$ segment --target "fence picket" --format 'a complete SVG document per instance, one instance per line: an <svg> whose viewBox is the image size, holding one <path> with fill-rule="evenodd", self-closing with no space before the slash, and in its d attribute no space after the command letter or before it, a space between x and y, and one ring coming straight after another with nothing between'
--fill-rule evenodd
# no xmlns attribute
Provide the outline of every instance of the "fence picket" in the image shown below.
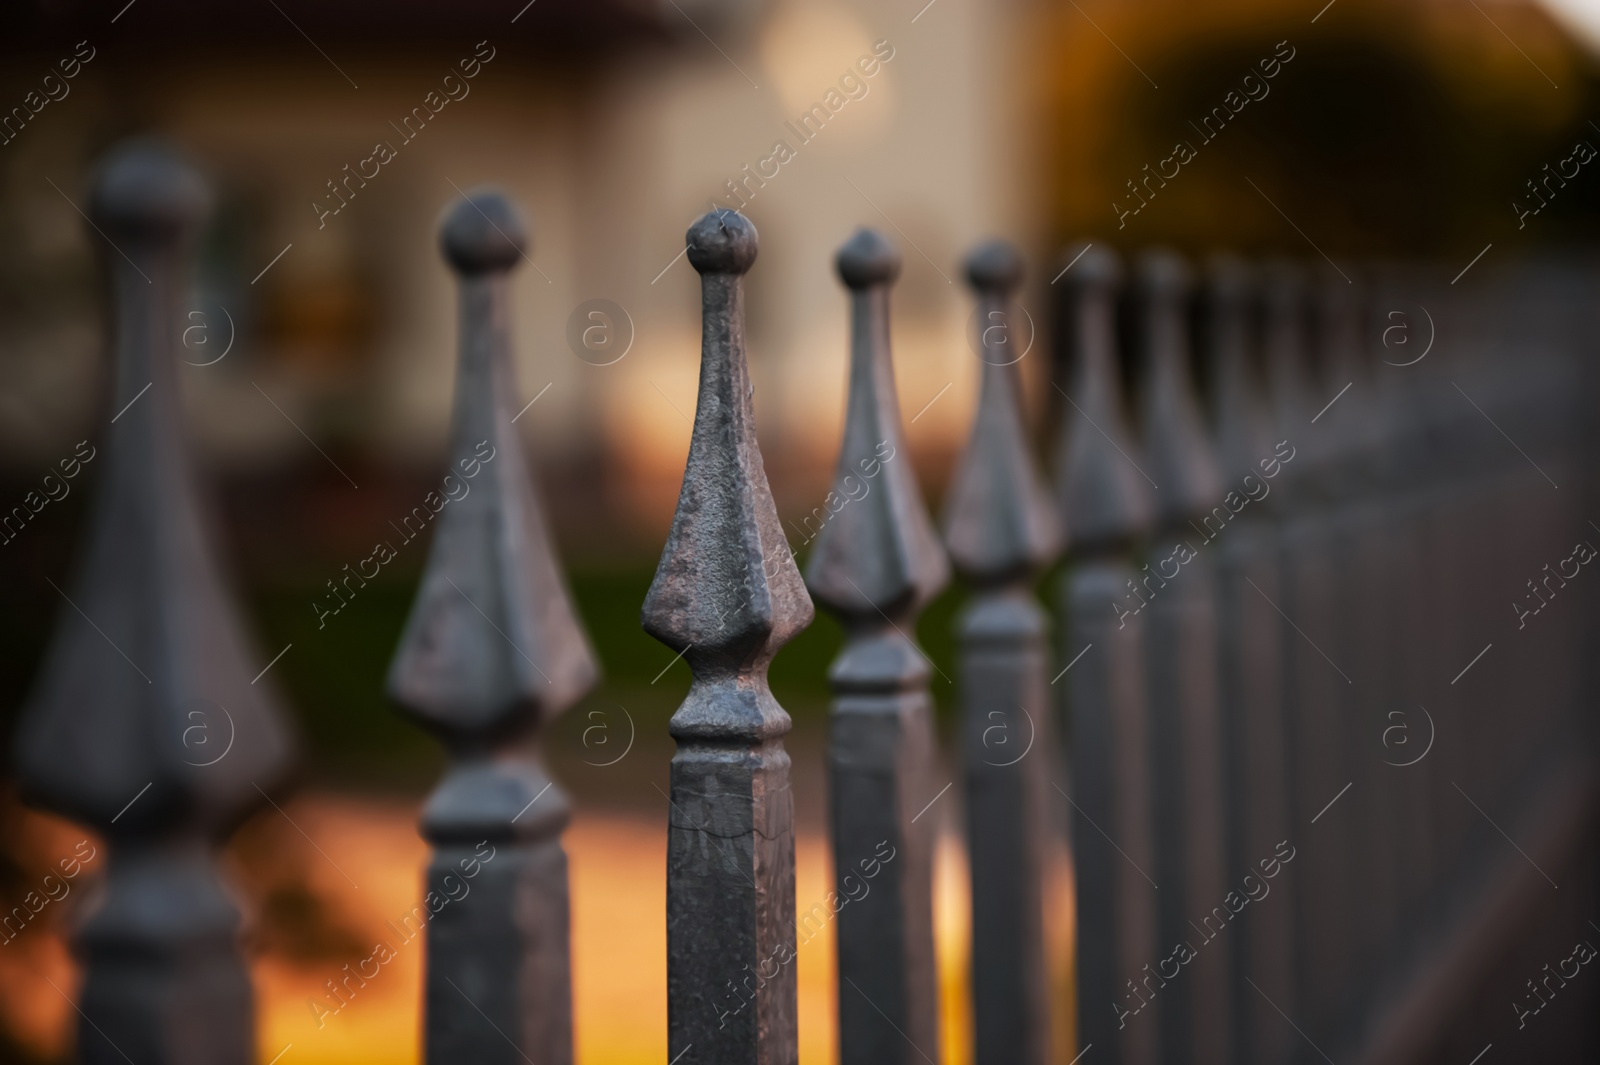
<svg viewBox="0 0 1600 1065"><path fill-rule="evenodd" d="M1158 894L1158 953L1165 959L1182 943L1191 955L1162 990L1162 1061L1170 1065L1231 1060L1231 1010L1227 980L1235 940L1223 841L1222 734L1218 703L1214 540L1229 535L1232 517L1200 413L1189 365L1188 319L1192 282L1189 266L1172 252L1150 251L1139 258L1136 279L1142 358L1142 452L1148 459L1147 472L1157 484L1152 534L1142 575L1155 577L1145 624L1156 860L1153 876L1167 887Z"/></svg>
<svg viewBox="0 0 1600 1065"><path fill-rule="evenodd" d="M594 684L598 667L573 611L513 417L519 406L512 353L509 277L528 245L525 226L509 199L493 190L474 190L450 210L441 226L441 248L459 280L460 348L450 454L437 520L426 567L389 672L390 697L447 744L452 764L422 811L422 831L434 847L421 914L427 933L424 1042L426 1060L434 1065L471 1062L569 1065L573 1055L567 862L560 836L570 817L569 801L544 768L535 745L539 731Z"/></svg>
<svg viewBox="0 0 1600 1065"><path fill-rule="evenodd" d="M86 970L78 997L77 1060L87 1065L247 1065L255 1052L251 986L237 942L240 914L217 876L216 847L225 830L261 805L289 767L292 742L258 652L250 646L207 529L185 437L177 371L187 270L210 195L198 173L156 141L118 145L103 161L93 187L90 216L112 278L115 378L110 420L100 444L107 453L79 569L67 588L41 675L21 718L15 756L26 799L93 827L108 840L104 892L74 936Z"/></svg>
<svg viewBox="0 0 1600 1065"><path fill-rule="evenodd" d="M641 614L646 631L682 655L695 679L669 728L680 746L672 761L667 876L669 1058L687 1054L706 1065L792 1065L797 1059L793 806L783 739L791 720L769 691L765 672L774 654L813 619L813 607L782 532L755 436L744 337L744 275L757 257L757 230L742 214L719 209L702 216L687 233L688 260L702 276L703 340L699 394L685 473L672 528Z"/></svg>
<svg viewBox="0 0 1600 1065"><path fill-rule="evenodd" d="M1286 1060L1293 1032L1248 981L1253 981L1276 998L1293 994L1293 865L1269 864L1276 874L1266 878L1260 862L1274 862L1274 847L1291 837L1289 755L1281 660L1285 626L1274 605L1281 597L1274 515L1282 502L1275 477L1264 476L1275 456L1272 419L1265 402L1259 354L1260 273L1233 256L1217 256L1208 265L1204 348L1212 401L1215 447L1224 484L1248 500L1217 546L1220 707L1226 739L1228 834L1228 869L1254 876L1267 892L1228 933L1235 938L1230 989L1233 1007L1235 1059L1242 1065L1275 1065Z"/></svg>
<svg viewBox="0 0 1600 1065"><path fill-rule="evenodd" d="M1150 589L1138 587L1131 552L1145 534L1151 513L1148 476L1135 460L1136 445L1128 431L1116 355L1115 298L1122 268L1114 252L1092 245L1063 278L1063 340L1072 352L1073 376L1057 454L1057 495L1070 546L1069 565L1060 590L1064 637L1059 658L1071 666L1061 678L1068 736L1072 841L1079 915L1077 946L1078 1041L1080 1051L1093 1045L1097 1059L1117 1065L1156 1061L1162 999L1158 989L1154 864L1151 819L1143 603Z"/></svg>
<svg viewBox="0 0 1600 1065"><path fill-rule="evenodd" d="M1010 299L1022 281L1022 262L1014 247L999 241L978 246L967 258L965 273L978 299L978 348L982 362L979 407L946 500L945 535L954 564L974 593L957 620L973 937L972 964L975 1060L979 1065L1043 1065L1051 1052L1050 967L1046 955L1045 896L1050 848L1051 775L1058 758L1048 676L1050 621L1033 592L1034 580L1059 552L1059 521L1031 451L1022 416L1020 363L1026 331L1017 329Z"/></svg>
<svg viewBox="0 0 1600 1065"><path fill-rule="evenodd" d="M874 230L859 229L838 253L835 266L851 297L851 350L847 415L832 494L840 502L818 534L804 574L812 598L842 621L847 640L828 673L834 696L829 749L829 796L836 892L850 903L837 916L839 1051L842 1065L938 1060L939 1034L931 891L936 816L915 823L937 792L931 774L935 750L929 682L933 666L912 638L918 613L948 580L948 563L932 527L905 450L889 346L888 292L901 267L899 251Z"/></svg>

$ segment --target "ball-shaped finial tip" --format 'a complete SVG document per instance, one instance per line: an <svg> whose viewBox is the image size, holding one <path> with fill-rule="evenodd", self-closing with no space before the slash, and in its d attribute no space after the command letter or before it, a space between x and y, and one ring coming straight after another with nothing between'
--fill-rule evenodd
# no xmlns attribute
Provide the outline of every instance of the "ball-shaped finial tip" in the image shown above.
<svg viewBox="0 0 1600 1065"><path fill-rule="evenodd" d="M872 228L862 227L857 229L836 254L836 269L845 286L856 290L894 281L900 273L902 260L897 248L880 233Z"/></svg>
<svg viewBox="0 0 1600 1065"><path fill-rule="evenodd" d="M1115 286L1123 279L1123 271L1120 257L1111 247L1098 243L1079 242L1069 247L1062 258L1063 270L1058 273L1057 279L1062 286L1088 288Z"/></svg>
<svg viewBox="0 0 1600 1065"><path fill-rule="evenodd" d="M506 194L491 188L479 188L468 192L463 199L449 209L442 223L440 236L442 251L449 262L463 274L477 274L510 269L524 255L529 242L528 228L520 212Z"/></svg>
<svg viewBox="0 0 1600 1065"><path fill-rule="evenodd" d="M964 264L965 276L970 286L981 293L1007 294L1019 287L1023 276L1023 260L1015 246L1005 240L991 240L979 245L968 254Z"/></svg>
<svg viewBox="0 0 1600 1065"><path fill-rule="evenodd" d="M1150 296L1157 298L1177 298L1188 292L1192 284L1192 271L1184 258L1172 250L1164 248L1154 248L1144 252L1138 257L1137 276L1140 287Z"/></svg>
<svg viewBox="0 0 1600 1065"><path fill-rule="evenodd" d="M115 146L102 162L91 194L90 217L115 240L142 243L169 241L182 238L195 230L211 208L212 196L202 175L171 147L154 139L137 139Z"/></svg>
<svg viewBox="0 0 1600 1065"><path fill-rule="evenodd" d="M758 236L752 221L737 211L719 208L706 213L691 226L686 235L689 262L700 274L717 274L740 275L748 271L755 261L758 248Z"/></svg>

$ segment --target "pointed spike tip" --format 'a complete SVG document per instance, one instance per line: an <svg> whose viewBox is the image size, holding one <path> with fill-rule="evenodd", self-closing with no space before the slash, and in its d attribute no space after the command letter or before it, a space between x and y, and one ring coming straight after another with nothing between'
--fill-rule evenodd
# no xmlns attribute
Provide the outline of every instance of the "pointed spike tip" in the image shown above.
<svg viewBox="0 0 1600 1065"><path fill-rule="evenodd" d="M1060 283L1067 287L1113 287L1123 279L1123 270L1120 257L1112 248L1100 243L1087 244L1080 242L1068 248L1062 259L1063 266L1068 268L1059 277Z"/></svg>
<svg viewBox="0 0 1600 1065"><path fill-rule="evenodd" d="M717 209L705 214L692 225L686 235L689 262L701 275L712 274L742 275L750 269L756 259L758 247L758 235L753 223L738 211Z"/></svg>
<svg viewBox="0 0 1600 1065"><path fill-rule="evenodd" d="M492 188L476 188L449 209L441 223L440 238L442 251L448 261L462 274L470 275L511 269L524 254L530 243L528 227L521 213L506 194Z"/></svg>
<svg viewBox="0 0 1600 1065"><path fill-rule="evenodd" d="M159 141L143 138L125 142L112 150L100 168L91 195L89 216L113 239L138 243L171 241L191 235L211 209L212 199L209 187L199 171L171 147Z"/></svg>
<svg viewBox="0 0 1600 1065"><path fill-rule="evenodd" d="M1172 250L1164 248L1154 248L1144 252L1139 256L1136 272L1137 283L1148 299L1181 298L1191 290L1193 283L1193 272L1184 258Z"/></svg>
<svg viewBox="0 0 1600 1065"><path fill-rule="evenodd" d="M859 227L840 249L836 257L836 268L841 281L852 290L861 290L880 284L890 283L898 278L903 262L897 248L879 232L867 227Z"/></svg>
<svg viewBox="0 0 1600 1065"><path fill-rule="evenodd" d="M1005 295L1020 287L1024 269L1022 257L1014 245L1004 240L992 240L979 245L967 256L964 266L966 279L971 287L979 293Z"/></svg>

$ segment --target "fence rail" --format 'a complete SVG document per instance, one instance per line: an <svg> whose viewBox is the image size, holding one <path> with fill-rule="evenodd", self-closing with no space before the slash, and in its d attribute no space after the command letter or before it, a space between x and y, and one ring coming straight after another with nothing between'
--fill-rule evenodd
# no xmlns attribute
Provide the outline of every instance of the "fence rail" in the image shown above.
<svg viewBox="0 0 1600 1065"><path fill-rule="evenodd" d="M703 343L697 407L677 511L641 614L645 630L687 660L694 681L672 721L666 916L670 1062L789 1065L797 1060L795 847L786 715L766 681L769 662L823 607L842 621L828 752L833 873L839 897L874 883L836 922L840 1061L934 1064L957 1051L983 1065L1365 1062L1582 1061L1600 1050L1600 976L1557 998L1594 954L1597 790L1592 641L1600 593L1584 587L1595 539L1596 263L1552 257L1448 282L1429 264L1370 263L1363 269L1216 254L1197 271L1172 251L1144 252L1128 272L1104 245L1071 248L1054 285L1056 359L1024 361L1012 323L1024 262L1008 243L983 243L968 256L979 394L970 436L944 497L941 544L907 455L890 349L890 295L901 257L884 235L860 229L835 260L850 302L849 372L832 510L801 572L781 529L756 438L744 339L745 285L759 239L744 215L715 209L685 236L702 287ZM183 438L174 372L184 278L209 197L200 176L169 149L143 140L113 150L94 177L91 222L107 239L115 385L98 445L109 453L84 547L17 734L16 769L27 799L103 833L112 856L103 892L76 932L78 1061L140 1065L244 1065L255 1047L250 981L215 852L232 827L280 792L294 744L230 594ZM433 849L418 919L428 942L423 1043L429 1063L573 1061L566 797L537 754L542 730L597 681L596 657L577 619L519 433L507 277L526 254L526 225L505 195L479 189L443 218L440 246L460 286L460 354L445 480L474 481L434 524L427 564L389 674L389 695L450 751L420 824ZM930 682L956 673L956 739L971 882L973 1047L942 1047L933 917L938 738ZM917 619L955 569L967 589L952 663L932 660L916 640ZM1049 485L1025 421L1030 391L1057 412ZM1072 916L1071 992L1055 986L1050 925ZM191 736L226 719L234 754L220 765ZM461 878L475 879L474 902L433 908ZM1071 852L1072 885L1051 876L1051 854ZM1053 618L1037 585L1059 562Z"/></svg>

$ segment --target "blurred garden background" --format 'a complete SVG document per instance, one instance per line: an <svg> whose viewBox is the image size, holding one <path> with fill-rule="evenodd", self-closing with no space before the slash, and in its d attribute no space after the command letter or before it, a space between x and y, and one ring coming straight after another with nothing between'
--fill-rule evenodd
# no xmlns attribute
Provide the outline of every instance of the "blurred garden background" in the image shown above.
<svg viewBox="0 0 1600 1065"><path fill-rule="evenodd" d="M806 520L827 493L843 412L847 311L831 255L857 224L878 226L899 243L906 264L893 298L895 358L911 463L935 509L967 429L978 383L960 256L990 234L1016 240L1031 262L1022 301L1039 336L1023 366L1042 456L1054 414L1053 280L1068 240L1210 249L1432 261L1445 281L1482 249L1495 258L1600 236L1594 176L1587 168L1535 202L1530 186L1582 141L1600 145L1600 0L1295 0L1068 0L764 0L462 0L458 3L150 0L23 0L0 35L0 106L27 112L0 131L0 506L19 504L79 441L99 442L111 412L99 241L81 217L91 160L118 138L153 131L179 145L213 178L219 205L204 241L182 356L189 428L214 500L218 535L254 624L259 653L305 741L300 786L292 803L256 816L229 843L229 861L250 913L263 1062L398 1065L418 1060L420 944L320 1028L310 1001L420 895L425 850L414 820L443 763L440 747L386 704L382 681L427 551L412 545L337 616L319 621L311 603L441 476L456 353L453 282L436 248L437 219L465 190L487 182L508 189L531 219L535 243L514 281L523 428L581 615L602 662L605 680L546 737L550 763L578 811L566 838L572 860L578 1060L599 1065L665 1060L666 721L688 687L688 669L639 629L639 609L669 524L687 449L699 356L699 279L679 255L687 225L713 202L745 210L761 232L760 259L748 279L749 338L759 436L780 513L803 560ZM0 748L38 667L100 467L95 464L0 546ZM61 936L103 866L103 849L66 896L0 949L0 1062L56 1063L68 1053L74 971ZM824 896L826 669L841 635L822 615L773 664L772 688L793 717L800 903ZM965 886L958 784L943 806L936 900L948 1061L965 1062ZM85 833L22 807L0 769L0 909L8 913ZM833 949L827 935L800 954L802 1060L833 1061ZM339 184L465 57L480 71L369 181ZM923 615L918 634L931 659L950 675L955 587ZM610 300L616 343L599 353L571 339L589 301ZM80 67L38 110L25 101L68 56ZM1147 183L1178 142L1192 149L1177 176ZM954 686L937 676L932 687L948 742ZM809 139L800 123L816 104L829 116ZM794 156L771 177L777 142ZM843 82L871 54L878 69Z"/></svg>

